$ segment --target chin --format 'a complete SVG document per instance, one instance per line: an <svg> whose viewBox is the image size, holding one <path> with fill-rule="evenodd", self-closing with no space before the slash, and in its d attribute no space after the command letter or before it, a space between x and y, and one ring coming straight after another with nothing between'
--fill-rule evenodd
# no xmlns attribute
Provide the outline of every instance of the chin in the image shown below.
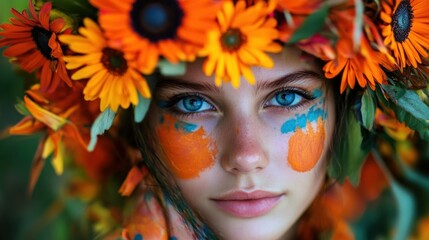
<svg viewBox="0 0 429 240"><path fill-rule="evenodd" d="M286 236L291 228L290 224L287 223L285 217L281 220L274 218L269 219L268 220L269 216L264 216L264 217L244 219L227 217L223 217L221 222L215 221L215 226L213 226L214 231L221 239L226 240L235 240L239 239L254 240L268 240L287 239Z"/></svg>

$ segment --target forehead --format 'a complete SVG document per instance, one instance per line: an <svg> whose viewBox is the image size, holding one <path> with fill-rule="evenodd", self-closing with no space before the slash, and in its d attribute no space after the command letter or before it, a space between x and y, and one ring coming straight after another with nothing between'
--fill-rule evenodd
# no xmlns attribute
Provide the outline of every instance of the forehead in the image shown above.
<svg viewBox="0 0 429 240"><path fill-rule="evenodd" d="M252 71L257 81L268 81L280 78L287 74L293 73L299 71L312 71L323 76L322 71L322 66L318 64L315 58L307 54L305 54L297 48L293 47L284 47L282 52L277 54L269 54L269 57L274 61L274 67L270 69L262 67L251 67ZM202 59L198 59L197 61L186 64L186 73L179 78L188 82L202 83L209 84L214 84L214 76L207 77L202 70L204 64ZM245 79L241 78L241 85Z"/></svg>

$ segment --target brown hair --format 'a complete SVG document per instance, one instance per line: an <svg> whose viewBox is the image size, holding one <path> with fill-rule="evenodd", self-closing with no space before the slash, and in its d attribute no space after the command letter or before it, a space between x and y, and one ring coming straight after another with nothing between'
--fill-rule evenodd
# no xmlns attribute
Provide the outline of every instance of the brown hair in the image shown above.
<svg viewBox="0 0 429 240"><path fill-rule="evenodd" d="M142 154L144 163L147 167L152 177L161 189L161 194L163 194L167 201L171 203L182 216L190 229L195 235L196 239L216 239L214 233L206 227L200 219L202 218L191 209L185 200L178 185L176 183L171 172L165 163L165 154L159 143L159 142L154 133L155 132L147 118L140 124L134 124L136 142ZM153 102L150 106L153 107ZM169 223L167 218L167 225Z"/></svg>

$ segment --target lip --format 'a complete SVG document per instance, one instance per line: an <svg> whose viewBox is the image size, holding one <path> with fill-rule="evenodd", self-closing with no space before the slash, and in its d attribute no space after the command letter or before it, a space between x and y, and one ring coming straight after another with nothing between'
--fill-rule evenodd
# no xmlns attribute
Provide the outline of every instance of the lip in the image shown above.
<svg viewBox="0 0 429 240"><path fill-rule="evenodd" d="M212 199L218 208L230 215L242 218L251 218L261 216L267 213L276 206L284 194L259 190L251 192L239 191L235 191L229 192L217 198Z"/></svg>

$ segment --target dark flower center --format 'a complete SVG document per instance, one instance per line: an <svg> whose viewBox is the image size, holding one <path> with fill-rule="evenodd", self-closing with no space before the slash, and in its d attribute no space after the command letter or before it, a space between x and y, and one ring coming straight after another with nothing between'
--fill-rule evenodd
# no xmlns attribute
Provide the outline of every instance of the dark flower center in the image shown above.
<svg viewBox="0 0 429 240"><path fill-rule="evenodd" d="M406 40L410 31L412 27L413 15L413 11L409 0L403 0L398 6L392 18L392 29L396 42L402 42Z"/></svg>
<svg viewBox="0 0 429 240"><path fill-rule="evenodd" d="M222 34L220 39L221 43L222 46L224 50L232 52L238 50L246 41L246 36L242 34L242 33L239 29L231 28L226 31L226 32Z"/></svg>
<svg viewBox="0 0 429 240"><path fill-rule="evenodd" d="M102 56L101 62L104 66L109 72L110 73L114 75L121 76L127 71L128 67L127 61L124 57L124 53L121 51L106 47L102 51L103 55Z"/></svg>
<svg viewBox="0 0 429 240"><path fill-rule="evenodd" d="M35 43L38 49L45 58L49 60L56 60L51 55L52 50L49 46L49 40L53 33L40 27L34 27L31 31L33 40Z"/></svg>
<svg viewBox="0 0 429 240"><path fill-rule="evenodd" d="M150 41L155 43L161 40L175 38L178 29L181 25L184 14L177 0L136 0L133 5L130 13L133 29L141 36L150 40Z"/></svg>

